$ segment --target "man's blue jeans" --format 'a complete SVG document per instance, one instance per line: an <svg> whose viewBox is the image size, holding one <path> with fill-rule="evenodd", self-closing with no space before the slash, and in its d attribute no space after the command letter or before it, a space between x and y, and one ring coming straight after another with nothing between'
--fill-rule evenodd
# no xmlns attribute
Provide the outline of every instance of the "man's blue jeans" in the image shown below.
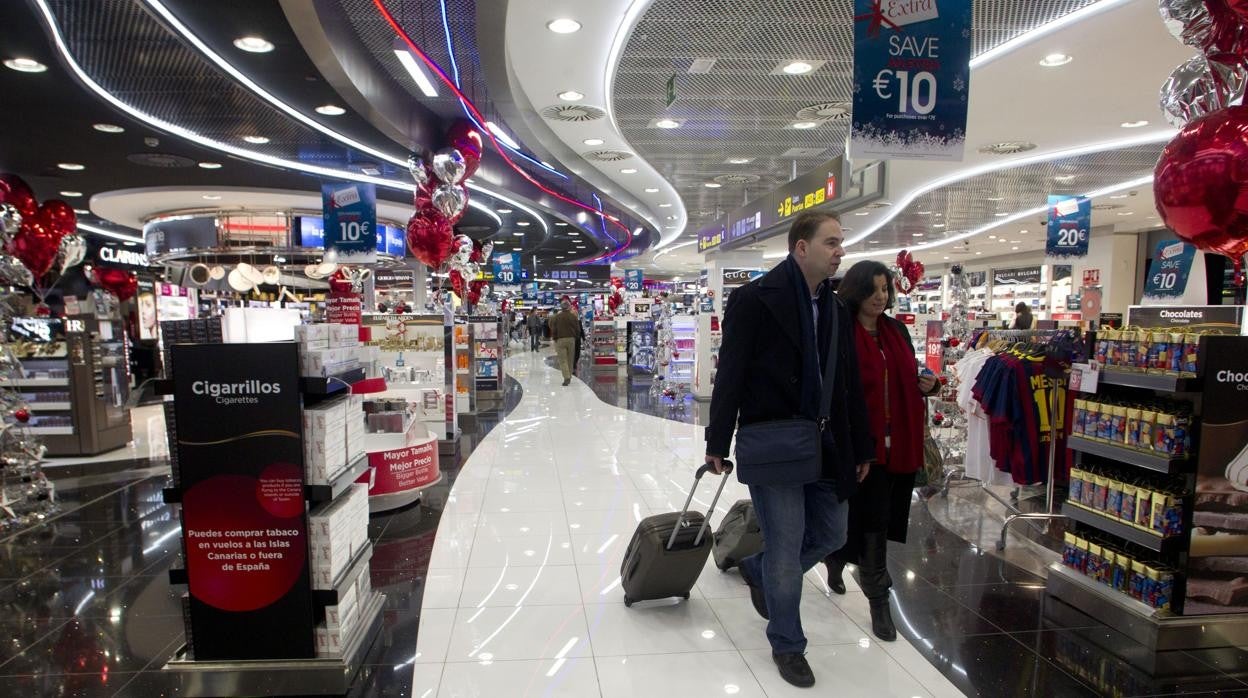
<svg viewBox="0 0 1248 698"><path fill-rule="evenodd" d="M840 549L846 541L848 502L839 502L832 482L821 481L812 484L791 486L750 486L749 490L764 539L764 551L744 559L741 563L751 578L763 587L770 619L767 629L767 635L775 654L803 653L806 648L807 641L802 629L799 609L805 573L830 553Z"/></svg>

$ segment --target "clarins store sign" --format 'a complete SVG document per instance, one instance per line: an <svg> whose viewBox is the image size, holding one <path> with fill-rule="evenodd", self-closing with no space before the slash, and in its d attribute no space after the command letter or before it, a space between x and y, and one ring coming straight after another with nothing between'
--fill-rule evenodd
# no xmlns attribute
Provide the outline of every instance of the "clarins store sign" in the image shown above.
<svg viewBox="0 0 1248 698"><path fill-rule="evenodd" d="M96 259L99 263L110 266L145 268L149 266L147 256L141 251L107 245L102 245L96 252Z"/></svg>

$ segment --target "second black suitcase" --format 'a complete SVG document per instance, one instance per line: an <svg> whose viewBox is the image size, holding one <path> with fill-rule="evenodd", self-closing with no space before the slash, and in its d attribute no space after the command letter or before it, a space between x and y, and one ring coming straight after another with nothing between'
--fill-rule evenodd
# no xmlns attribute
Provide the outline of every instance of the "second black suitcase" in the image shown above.
<svg viewBox="0 0 1248 698"><path fill-rule="evenodd" d="M713 554L717 566L722 572L740 564L741 560L761 551L763 547L763 536L751 500L744 499L736 502L729 510L714 535Z"/></svg>
<svg viewBox="0 0 1248 698"><path fill-rule="evenodd" d="M712 469L710 465L703 465L696 473L694 486L691 490L682 511L653 515L640 522L626 550L621 567L621 582L625 595L625 605L630 607L637 601L679 597L687 599L710 554L712 537L707 530L707 519L702 513L688 511L694 492L703 475ZM732 462L725 460L722 480L709 509L712 513L732 469Z"/></svg>

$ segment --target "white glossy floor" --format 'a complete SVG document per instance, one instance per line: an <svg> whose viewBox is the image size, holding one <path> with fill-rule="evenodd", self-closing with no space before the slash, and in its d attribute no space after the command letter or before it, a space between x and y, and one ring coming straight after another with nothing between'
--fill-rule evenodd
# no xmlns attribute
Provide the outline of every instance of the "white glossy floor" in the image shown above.
<svg viewBox="0 0 1248 698"><path fill-rule="evenodd" d="M709 563L690 599L624 606L618 572L622 554L637 523L648 514L679 509L704 448L702 429L605 405L580 380L562 388L558 372L544 365L544 354L525 353L507 360L507 368L525 389L522 402L474 451L456 482L439 527L427 581L414 666L414 698L528 696L613 697L670 696L958 696L963 695L904 640L881 644L870 635L867 603L847 574L848 595L828 595L820 567L811 572L803 601L803 621L809 639L808 658L818 679L814 689L796 689L781 680L771 659L763 620L756 615L737 572L723 574ZM746 489L733 479L726 489L712 525ZM707 507L717 481L710 475L695 498L695 506Z"/></svg>

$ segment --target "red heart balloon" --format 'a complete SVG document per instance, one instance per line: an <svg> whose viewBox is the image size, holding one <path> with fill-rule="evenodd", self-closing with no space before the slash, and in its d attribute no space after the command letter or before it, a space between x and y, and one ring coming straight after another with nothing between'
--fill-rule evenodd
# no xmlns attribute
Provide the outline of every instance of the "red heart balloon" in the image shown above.
<svg viewBox="0 0 1248 698"><path fill-rule="evenodd" d="M9 244L8 251L19 259L35 277L41 277L49 271L54 263L59 249L60 237L55 234L47 222L37 212L24 217L20 228Z"/></svg>
<svg viewBox="0 0 1248 698"><path fill-rule="evenodd" d="M6 203L12 205L25 217L35 215L38 209L37 201L30 187L18 176L10 173L0 174L0 204Z"/></svg>
<svg viewBox="0 0 1248 698"><path fill-rule="evenodd" d="M39 208L39 214L57 236L59 245L59 238L63 237L76 231L76 215L72 207L62 200L52 199L44 202Z"/></svg>
<svg viewBox="0 0 1248 698"><path fill-rule="evenodd" d="M116 268L93 267L90 272L93 283L117 296L120 301L125 301L134 296L137 290L137 277L135 273Z"/></svg>
<svg viewBox="0 0 1248 698"><path fill-rule="evenodd" d="M409 251L422 263L434 269L440 268L451 255L453 232L452 225L438 214L417 211L409 220L406 229L406 239Z"/></svg>
<svg viewBox="0 0 1248 698"><path fill-rule="evenodd" d="M462 298L465 296L464 290L465 286L463 277L459 270L453 268L448 275L454 293Z"/></svg>
<svg viewBox="0 0 1248 698"><path fill-rule="evenodd" d="M466 166L464 180L470 178L478 169L484 148L484 140L477 128L470 121L459 119L448 129L446 139L449 145L459 150L465 162Z"/></svg>
<svg viewBox="0 0 1248 698"><path fill-rule="evenodd" d="M1155 170L1154 190L1157 209L1164 223L1182 239L1201 249L1239 259L1248 251L1248 106L1235 106L1210 114L1188 123L1164 149Z"/></svg>

